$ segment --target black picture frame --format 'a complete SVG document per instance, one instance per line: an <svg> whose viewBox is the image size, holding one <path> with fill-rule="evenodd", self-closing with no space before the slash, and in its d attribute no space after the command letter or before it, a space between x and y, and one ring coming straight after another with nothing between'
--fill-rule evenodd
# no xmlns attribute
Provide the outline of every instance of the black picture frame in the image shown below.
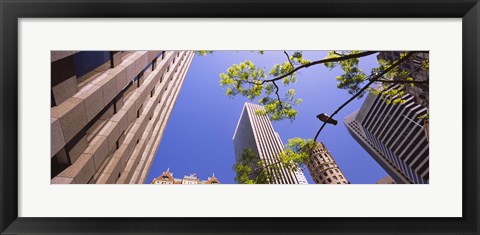
<svg viewBox="0 0 480 235"><path fill-rule="evenodd" d="M265 233L300 234L304 233L319 234L400 234L475 234L479 234L479 160L479 109L480 5L478 0L417 0L413 1L349 0L229 0L142 0L102 1L80 0L67 1L51 0L5 0L0 2L1 27L0 88L0 191L1 195L0 232L6 234L42 233L47 234L89 233L134 234L148 233L169 234L203 233L208 234L260 234ZM87 18L92 17L100 18L163 17L274 17L324 17L347 18L362 17L375 18L379 17L396 18L462 18L462 60L463 126L462 135L463 193L463 218L32 218L18 217L18 165L17 161L18 147L18 18L45 18L47 17Z"/></svg>

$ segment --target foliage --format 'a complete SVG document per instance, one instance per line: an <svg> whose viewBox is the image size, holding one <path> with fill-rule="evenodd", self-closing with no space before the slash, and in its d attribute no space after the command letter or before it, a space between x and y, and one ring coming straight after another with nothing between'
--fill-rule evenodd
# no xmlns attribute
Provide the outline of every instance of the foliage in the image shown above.
<svg viewBox="0 0 480 235"><path fill-rule="evenodd" d="M280 64L276 64L266 73L265 69L257 67L252 61L247 60L238 64L234 64L228 68L226 73L220 74L220 85L226 89L226 96L233 97L239 95L246 97L251 100L258 98L258 102L265 106L265 111L258 111L257 114L268 115L270 119L274 121L288 119L292 121L295 119L297 112L294 107L301 103L303 99L295 98L295 89L290 88L282 96L278 83L281 83L285 86L293 85L297 80L297 70L308 67L316 63L306 59L301 51L296 51L290 56L287 52L283 52L286 56L287 60ZM353 76L354 72L358 66L358 58L352 59L344 60L344 62L332 62L328 65L333 68L339 63L342 64L342 68L347 70L343 84L338 87L350 87L355 90L353 83L347 84L348 79L347 75ZM365 80L365 75L359 70L355 76L360 77L356 80ZM325 59L332 59L341 61L340 57L331 56ZM355 51L343 56L359 54ZM260 54L265 53L261 51Z"/></svg>
<svg viewBox="0 0 480 235"><path fill-rule="evenodd" d="M379 60L379 66L372 69L371 73L368 77L365 72L359 68L360 57L372 55L378 52L360 51L330 51L326 57L320 60L314 61L306 59L301 51L297 51L290 55L284 51L287 60L282 63L274 64L271 69L266 72L265 68L259 68L253 62L249 60L230 66L225 73L220 74L220 85L226 89L226 96L233 97L239 95L246 97L251 100L258 98L258 103L265 105L265 111L258 111L257 114L268 115L270 119L274 121L286 119L293 121L297 113L295 106L299 105L303 100L295 97L295 89L290 88L282 94L280 90L279 83L286 87L296 83L298 70L319 64L322 64L331 70L338 67L343 71L342 74L336 77L338 88L347 90L350 94L355 95L359 98L363 96L365 91L362 89L365 81L371 81L376 75L388 70L381 78L383 89L377 93L382 95L388 104L400 104L405 102L402 98L405 93L406 86L412 86L415 84L406 82L415 80L408 72L400 70L396 62L406 56L406 52L401 54L399 59L394 61ZM428 60L424 60L420 69L428 69ZM391 87L393 81L398 81L399 86L393 89ZM265 54L261 50L258 54Z"/></svg>
<svg viewBox="0 0 480 235"><path fill-rule="evenodd" d="M275 181L280 177L282 177L280 173L280 167L290 170L298 170L307 164L316 145L314 141L310 139L293 138L288 140L284 150L279 154L279 158L277 162L268 163L255 154L252 149L244 149L241 159L234 164L233 168L236 173L235 181L244 184L267 184Z"/></svg>
<svg viewBox="0 0 480 235"><path fill-rule="evenodd" d="M387 104L391 104L395 105L400 104L404 104L406 101L404 96L407 94L407 87L412 87L415 85L414 82L417 82L412 75L413 72L419 72L424 70L428 70L429 64L428 60L423 60L422 63L411 71L402 70L398 65L392 69L384 75L385 79L378 79L381 83L381 88L374 90L370 90L373 94L380 95L384 99ZM395 63L408 55L407 53L401 53L398 60L390 61L382 60L378 60L380 67L372 69L372 74L377 74L384 71ZM415 57L415 53L414 55L411 57Z"/></svg>
<svg viewBox="0 0 480 235"><path fill-rule="evenodd" d="M199 51L195 51L196 54L202 56L211 54L215 51L201 50Z"/></svg>
<svg viewBox="0 0 480 235"><path fill-rule="evenodd" d="M285 145L285 149L279 155L280 160L287 168L292 169L298 169L303 167L309 161L312 154L317 144L311 139L304 139L297 137L296 138L292 138L288 140L287 144Z"/></svg>
<svg viewBox="0 0 480 235"><path fill-rule="evenodd" d="M337 61L339 62L329 62L324 64L327 68L332 69L338 66L340 66L343 72L343 74L336 77L336 79L338 82L337 87L341 89L346 89L349 93L353 95L357 93L361 88L361 84L365 81L367 77L365 73L358 67L359 63L359 58L352 58L352 59ZM351 51L343 52L340 54L334 51L330 51L325 59L332 58L340 58L348 55L357 54L361 51ZM362 93L359 98L363 96Z"/></svg>
<svg viewBox="0 0 480 235"><path fill-rule="evenodd" d="M278 169L275 169L275 165L269 165L257 155L256 155L252 149L244 149L242 154L242 158L234 164L233 168L236 173L235 182L243 184L267 184L274 181L277 176Z"/></svg>
<svg viewBox="0 0 480 235"><path fill-rule="evenodd" d="M278 85L274 82L265 83L267 75L264 69L256 66L250 60L246 60L238 64L234 64L224 73L220 74L220 85L226 89L226 96L233 97L239 95L246 97L251 100L261 96L258 102L265 106L265 111L260 111L256 114L269 115L271 120L281 120L287 118L294 121L297 112L292 108L303 101L300 99L295 99L295 89L289 89L285 94L284 98L280 98ZM275 65L268 74L271 75L287 73L293 68L288 62L281 65ZM283 83L287 85L296 81L295 74L284 79Z"/></svg>
<svg viewBox="0 0 480 235"><path fill-rule="evenodd" d="M258 103L264 106L266 110L260 110L255 113L261 115L267 115L273 121L288 119L291 121L295 120L297 113L296 106L302 103L302 99L295 97L295 89L291 87L296 83L298 70L321 64L330 69L338 67L343 71L341 75L335 76L338 82L337 87L345 90L353 96L349 99L329 116L333 117L350 102L356 98L361 98L367 91L381 96L386 103L394 105L404 104L408 88L422 82L427 87L429 82L416 80L413 74L422 71L428 71L430 61L416 54L429 52L409 52L395 53L394 59L385 60L378 58L379 67L374 67L368 76L359 68L360 58L367 56L378 54L378 51L355 51L330 51L325 58L313 61L304 58L303 51L294 51L291 56L285 51L286 60L282 63L274 64L268 71L264 68L257 67L252 61L247 60L229 67L225 73L220 74L220 84L226 91L227 97L244 96L251 100L258 99ZM403 70L399 66L406 62L417 61L414 69ZM375 83L379 84L380 89L371 89L370 86ZM286 88L286 92L281 92L280 87L281 83ZM324 125L317 132L316 139ZM263 56L264 51L257 52Z"/></svg>
<svg viewBox="0 0 480 235"><path fill-rule="evenodd" d="M428 121L429 119L429 112L426 113L417 117L419 120L423 120Z"/></svg>

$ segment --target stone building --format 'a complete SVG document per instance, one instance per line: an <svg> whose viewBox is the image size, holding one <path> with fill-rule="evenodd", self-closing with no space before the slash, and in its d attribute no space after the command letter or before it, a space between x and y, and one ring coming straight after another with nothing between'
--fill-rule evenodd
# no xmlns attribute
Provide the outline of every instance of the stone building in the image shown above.
<svg viewBox="0 0 480 235"><path fill-rule="evenodd" d="M349 182L334 160L331 154L323 143L316 142L316 147L309 161L306 165L315 183L320 184L349 184Z"/></svg>
<svg viewBox="0 0 480 235"><path fill-rule="evenodd" d="M173 173L169 171L169 169L167 169L167 171L163 172L159 177L153 179L151 183L152 184L220 184L220 181L216 178L214 174L206 180L200 180L196 174L185 175L182 179L178 179L173 177Z"/></svg>
<svg viewBox="0 0 480 235"><path fill-rule="evenodd" d="M170 114L193 57L193 52L185 51L51 51L51 184L139 184L144 183Z"/></svg>

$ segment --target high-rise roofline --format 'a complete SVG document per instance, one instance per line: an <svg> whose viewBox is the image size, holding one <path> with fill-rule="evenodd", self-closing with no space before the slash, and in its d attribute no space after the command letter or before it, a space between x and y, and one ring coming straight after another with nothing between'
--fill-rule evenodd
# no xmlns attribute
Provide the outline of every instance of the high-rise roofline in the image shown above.
<svg viewBox="0 0 480 235"><path fill-rule="evenodd" d="M242 111L238 120L235 130L233 135L232 140L234 140L239 126L240 122L244 112L245 112L246 108L246 106L248 102L245 102L243 107L242 110Z"/></svg>

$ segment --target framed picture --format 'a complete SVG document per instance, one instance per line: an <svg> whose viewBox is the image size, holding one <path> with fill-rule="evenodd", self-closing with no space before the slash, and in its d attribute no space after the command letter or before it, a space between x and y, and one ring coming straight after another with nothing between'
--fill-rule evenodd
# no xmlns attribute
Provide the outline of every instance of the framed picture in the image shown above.
<svg viewBox="0 0 480 235"><path fill-rule="evenodd" d="M480 5L477 0L456 2L439 0L435 1L287 1L279 0L254 2L216 1L103 1L39 1L2 2L2 49L0 89L1 175L1 211L0 230L2 234L53 233L152 233L165 234L198 233L247 234L276 233L300 234L431 233L479 234L478 178L479 86ZM143 172L125 175L115 170L92 172L88 177L79 173L65 173L73 158L94 165L99 152L74 153L83 140L104 145L107 152L128 147L125 141L141 134L118 131L113 142L109 133L97 141L96 123L100 123L104 114L111 111L116 114L125 108L125 121L130 118L128 99L118 99L118 94L123 97L142 86L150 88L145 94L162 105L161 94L169 88L169 74L186 74L193 59L207 53L199 69L212 71L211 63L227 62L232 55L246 54L250 57L260 57L265 53L286 58L292 67L309 64L303 57L317 52L328 60L351 56L373 55L387 68L369 76L371 83L380 81L387 83L388 65L420 66L427 77L427 85L431 87L430 111L419 106L416 116L403 115L412 126L419 126L412 136L419 143L401 153L412 152L411 163L420 171L395 174L386 170L391 177L379 180L380 183L397 182L403 185L368 185L364 183L347 185L230 185L217 174L203 178L193 174L177 179L166 164L164 171L147 177ZM341 117L335 116L339 110L320 111L315 120L320 125L308 129L317 141L332 125L341 125L368 151L378 151L375 144L361 143L363 133L354 122L386 103L364 102L360 111ZM98 91L101 106L94 102L85 111L85 120L65 117L69 112L55 107L81 92L92 81L89 98ZM201 125L205 117L191 113L179 123L172 135L179 142L208 142L208 130L198 131L186 127ZM235 130L233 137L235 148L248 144L242 121L244 112L265 130L269 119L253 119L252 114L261 115L263 109L251 104L244 104ZM345 176L327 151L318 161L334 162L324 169L325 176L311 174L316 184L350 184ZM107 94L107 79L88 75L105 65L112 70L120 63L128 79L114 84L117 96ZM267 183L285 178L299 184L300 174L277 169L281 176L247 173L247 179L239 180L239 170L235 167L237 184L253 181ZM389 102L411 102L397 98L396 87L386 86L385 90L368 89L368 94L384 95ZM141 104L132 113L132 120L158 120ZM229 79L237 79L234 75L220 75L227 94L242 94L237 85L228 87ZM219 111L207 117L219 125L226 108L210 107ZM200 107L211 94L197 94L198 104L188 103L181 107ZM347 89L354 98L369 88L369 83L363 88L352 85ZM74 81L78 91L68 93L69 72L75 75ZM149 185L154 184L220 184L215 186L173 186ZM251 155L235 150L236 164ZM76 71L66 71L67 57L74 60ZM277 131L268 129L272 135L268 138L282 141ZM426 99L423 92L411 97L421 103ZM295 119L295 115L286 112L275 118ZM137 71L131 74L126 63L132 63ZM355 65L337 65L350 72ZM212 50L217 54L216 60L207 59ZM350 148L341 137L336 144ZM390 117L385 115L371 122L379 122ZM111 77L116 79L122 71L112 72ZM413 78L405 84L424 82ZM313 93L321 92L314 87L306 87ZM238 66L254 67L249 61ZM206 89L196 85L189 91ZM327 102L342 105L331 98ZM146 127L140 121L136 129ZM167 76L156 76L159 70ZM428 81L429 73L435 78Z"/></svg>

